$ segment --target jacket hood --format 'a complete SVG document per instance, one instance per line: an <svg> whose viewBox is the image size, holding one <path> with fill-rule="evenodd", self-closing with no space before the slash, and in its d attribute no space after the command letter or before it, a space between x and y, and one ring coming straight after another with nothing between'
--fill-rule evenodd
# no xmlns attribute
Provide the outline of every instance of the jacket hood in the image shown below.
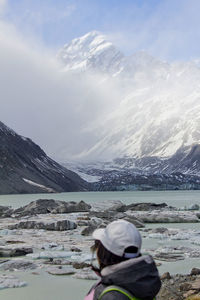
<svg viewBox="0 0 200 300"><path fill-rule="evenodd" d="M116 285L126 289L134 295L135 297L146 300L152 300L156 295L160 291L161 283L157 268L153 259L151 256L141 256L141 257L130 259L121 263L110 266L105 267L101 272L102 279L102 283L106 285Z"/></svg>

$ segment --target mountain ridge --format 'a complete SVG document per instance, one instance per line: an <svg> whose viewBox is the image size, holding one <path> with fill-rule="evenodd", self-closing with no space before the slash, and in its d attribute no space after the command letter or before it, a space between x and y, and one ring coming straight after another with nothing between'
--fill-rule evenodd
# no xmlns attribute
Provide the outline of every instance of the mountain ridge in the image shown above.
<svg viewBox="0 0 200 300"><path fill-rule="evenodd" d="M57 192L72 191L82 191L87 190L87 183L76 174L60 165L46 155L44 151L30 139L20 136L0 121L0 194L27 193Z"/></svg>

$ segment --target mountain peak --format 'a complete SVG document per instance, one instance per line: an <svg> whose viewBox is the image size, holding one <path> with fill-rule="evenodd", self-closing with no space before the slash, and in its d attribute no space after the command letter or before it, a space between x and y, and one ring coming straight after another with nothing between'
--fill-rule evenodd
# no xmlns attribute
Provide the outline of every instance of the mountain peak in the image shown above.
<svg viewBox="0 0 200 300"><path fill-rule="evenodd" d="M102 42L106 40L106 36L104 35L100 32L94 30L94 31L89 32L86 34L78 38L73 39L71 43L80 43L78 42L89 44L94 42L92 41L96 41L97 44Z"/></svg>
<svg viewBox="0 0 200 300"><path fill-rule="evenodd" d="M101 71L108 71L109 68L112 68L115 63L115 61L119 61L123 56L121 52L117 49L114 46L111 42L107 40L106 36L97 31L92 31L80 37L73 39L69 44L65 44L63 48L59 51L57 57L65 66L65 70L81 70L90 69Z"/></svg>

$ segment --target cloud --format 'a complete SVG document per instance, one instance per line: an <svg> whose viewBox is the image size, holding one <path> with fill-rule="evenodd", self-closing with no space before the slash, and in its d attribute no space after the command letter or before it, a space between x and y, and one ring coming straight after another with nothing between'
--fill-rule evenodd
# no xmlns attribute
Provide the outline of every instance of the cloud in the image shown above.
<svg viewBox="0 0 200 300"><path fill-rule="evenodd" d="M69 38L70 31L74 30L73 34L77 36L75 25L81 30L88 29L95 24L94 19L101 17L102 21L96 29L104 30L108 33L115 44L130 53L138 50L145 49L159 57L170 59L192 56L199 51L200 45L196 42L199 38L199 16L200 2L196 0L168 1L164 0L152 10L148 7L131 6L132 10L128 8L108 10L104 19L104 9L99 16L97 15L98 5L93 4L88 13L88 8L84 6L82 1L66 2L65 9L60 7L55 10L50 6L46 9L45 4L39 11L37 6L34 10L27 9L12 22L0 21L0 80L1 84L0 111L0 119L20 134L30 137L44 149L48 154L61 160L65 157L71 158L88 149L98 140L100 133L99 124L105 121L105 117L117 106L119 94L116 86L111 82L101 84L102 80L100 75L90 76L72 75L61 72L60 67L50 49L45 47L37 36L33 34L42 32L41 28L46 24L48 28L50 23L54 26L58 22L68 19L68 23L63 22L63 34ZM4 0L0 0L0 13L4 11L8 3ZM86 22L92 14L96 6L92 25ZM38 26L38 31L32 32L31 26ZM20 26L16 26L20 18L24 19ZM53 35L52 31L45 31L46 35ZM27 28L25 36L22 26ZM55 30L54 35L62 34ZM15 28L20 28L23 35ZM84 15L80 16L82 12L84 8ZM70 24L72 16L74 20ZM127 18L123 17L126 13ZM90 1L86 1L88 5Z"/></svg>
<svg viewBox="0 0 200 300"><path fill-rule="evenodd" d="M33 49L19 34L13 26L9 25L4 22L0 22L0 63L1 67L0 72L1 91L0 106L0 120L15 130L20 134L31 138L43 148L49 155L63 160L64 157L72 157L91 145L98 136L98 125L95 131L90 131L89 128L95 128L96 123L100 122L105 114L110 111L116 97L110 87L105 85L103 89L98 75L92 77L90 76L72 75L61 72L60 66L54 58L44 48Z"/></svg>
<svg viewBox="0 0 200 300"><path fill-rule="evenodd" d="M7 4L7 0L0 0L0 16L4 11L5 9Z"/></svg>
<svg viewBox="0 0 200 300"><path fill-rule="evenodd" d="M46 6L41 6L36 9L26 9L24 15L23 14L24 22L35 24L38 26L47 23L53 23L60 22L64 19L69 17L73 13L76 8L77 7L73 4L66 4L62 7Z"/></svg>

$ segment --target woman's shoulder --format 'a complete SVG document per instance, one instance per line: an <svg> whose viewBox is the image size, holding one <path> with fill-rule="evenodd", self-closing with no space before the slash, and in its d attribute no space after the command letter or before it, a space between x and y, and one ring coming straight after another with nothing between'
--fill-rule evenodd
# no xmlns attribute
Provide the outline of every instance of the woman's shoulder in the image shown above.
<svg viewBox="0 0 200 300"><path fill-rule="evenodd" d="M101 299L102 300L128 300L127 296L126 296L120 292L118 291L110 291L106 293L105 293ZM100 295L101 295L101 293L109 286L100 283L95 289L94 298L94 300L98 300Z"/></svg>

